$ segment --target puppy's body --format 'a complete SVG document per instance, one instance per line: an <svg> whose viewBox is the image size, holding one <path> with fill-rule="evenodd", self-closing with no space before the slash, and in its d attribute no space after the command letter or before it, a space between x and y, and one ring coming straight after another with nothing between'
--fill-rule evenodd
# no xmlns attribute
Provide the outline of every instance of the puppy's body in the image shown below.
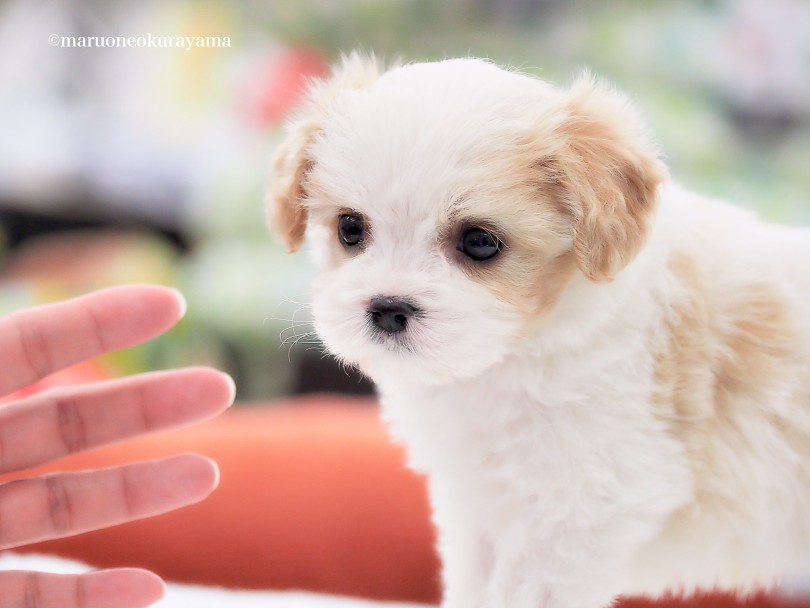
<svg viewBox="0 0 810 608"><path fill-rule="evenodd" d="M449 594L460 593L459 606L482 605L473 595L495 593L507 606L570 605L601 605L618 593L662 594L665 590L726 588L742 591L770 584L787 574L810 571L810 373L807 348L798 341L808 334L810 273L804 260L809 259L808 232L764 226L737 210L670 188L662 197L659 219L647 249L610 284L597 286L578 278L562 298L556 314L515 352L480 376L439 387L416 385L406 379L380 385L386 414L396 434L410 447L414 465L429 473L437 526L442 534L441 552L449 567L463 562L468 571L447 578ZM578 344L567 332L588 326L589 341ZM486 574L500 559L503 570L496 585Z"/></svg>
<svg viewBox="0 0 810 608"><path fill-rule="evenodd" d="M445 607L597 607L619 595L721 587L745 591L810 569L810 263L810 232L762 224L744 211L688 193L673 185L623 101L614 94L586 82L566 92L482 62L465 60L410 66L379 75L356 58L313 94L308 113L295 125L281 154L272 211L293 249L307 223L320 271L312 299L317 328L331 350L375 379L393 432L408 445L413 465L428 474L444 569ZM405 330L388 334L372 327L370 302L378 296L406 298L416 310ZM504 249L484 264L459 254L466 229L480 225L500 235ZM368 228L360 246L339 244L336 220L350 212Z"/></svg>

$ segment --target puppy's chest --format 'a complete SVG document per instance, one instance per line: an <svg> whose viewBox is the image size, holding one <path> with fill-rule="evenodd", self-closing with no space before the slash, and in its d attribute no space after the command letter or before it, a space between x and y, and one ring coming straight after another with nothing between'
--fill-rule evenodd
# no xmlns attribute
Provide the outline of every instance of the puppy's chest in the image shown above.
<svg viewBox="0 0 810 608"><path fill-rule="evenodd" d="M625 411L617 409L616 402L625 405L643 400L647 391L642 381L632 387L616 385L615 379L582 378L577 382L559 378L543 378L539 372L532 382L517 382L507 374L490 374L449 387L432 388L398 387L382 388L384 412L394 433L407 444L412 466L437 478L452 479L454 484L479 489L483 483L495 494L532 501L541 493L564 493L574 489L571 481L614 475L611 471L605 472L605 463L613 457L615 442L627 440L626 434L638 434L637 424L624 425Z"/></svg>

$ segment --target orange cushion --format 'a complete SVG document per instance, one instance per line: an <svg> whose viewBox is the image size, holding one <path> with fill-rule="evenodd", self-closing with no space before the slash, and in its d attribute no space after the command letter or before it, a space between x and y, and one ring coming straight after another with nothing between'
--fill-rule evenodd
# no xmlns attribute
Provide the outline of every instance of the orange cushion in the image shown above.
<svg viewBox="0 0 810 608"><path fill-rule="evenodd" d="M304 589L333 593L428 602L438 600L438 562L433 551L433 534L423 481L405 468L403 451L388 441L372 401L321 397L284 405L235 408L215 420L193 427L163 433L73 456L45 469L76 470L158 457L184 451L197 451L219 462L222 484L202 503L165 515L75 537L40 544L26 549L57 554L105 567L129 565L147 567L169 580L251 588Z"/></svg>

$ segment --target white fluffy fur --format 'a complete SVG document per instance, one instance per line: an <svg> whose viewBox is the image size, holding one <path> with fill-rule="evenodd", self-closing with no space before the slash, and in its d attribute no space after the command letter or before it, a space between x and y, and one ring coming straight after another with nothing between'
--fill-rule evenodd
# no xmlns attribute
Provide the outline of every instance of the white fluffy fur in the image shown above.
<svg viewBox="0 0 810 608"><path fill-rule="evenodd" d="M588 248L551 308L529 314L510 296L525 280L499 275L497 264L483 281L461 264L441 235L453 223L459 199L471 198L470 213L496 223L510 205L538 205L543 214L524 217L542 253L558 260L587 235L556 200L526 201L526 192L497 182L493 163L521 163L537 145L558 168L546 185L567 187L574 205L585 187L572 178L582 157L554 155L576 98L586 116L564 141L573 149L616 137L616 151L585 159L584 180L607 162L642 173L658 171L653 148L639 143L639 160L622 158L622 137L635 146L644 136L634 121L610 113L630 111L619 97L602 86L566 91L475 59L403 66L378 76L370 63L352 56L333 80L319 84L279 156L277 186L269 206L277 228L293 248L303 220L319 271L312 301L317 329L331 351L375 380L392 433L407 444L413 467L428 474L442 561L446 608L598 608L622 594L720 588L746 592L810 568L810 231L764 224L734 207L688 193L665 178L646 203L658 210L630 227L641 232L638 255L632 245L612 259L608 276L597 277L582 269ZM365 309L374 295L408 297L425 311L408 325L406 343L372 337ZM336 218L342 209L362 213L371 227L368 245L358 254L345 253L337 243ZM593 211L621 241L626 231L613 223L614 204L600 198ZM674 407L664 384L664 359L675 390L695 392ZM610 126L590 142L576 140L599 120ZM513 255L507 228L502 258ZM773 365L774 372L756 376L759 365ZM680 257L688 260L686 271L674 269Z"/></svg>

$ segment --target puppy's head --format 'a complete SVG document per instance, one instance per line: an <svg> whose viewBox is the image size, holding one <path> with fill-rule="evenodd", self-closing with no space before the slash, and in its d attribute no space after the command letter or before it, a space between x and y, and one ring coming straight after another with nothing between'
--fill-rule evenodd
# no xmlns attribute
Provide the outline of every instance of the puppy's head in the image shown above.
<svg viewBox="0 0 810 608"><path fill-rule="evenodd" d="M514 351L522 338L553 316L559 299L573 281L608 282L636 256L644 241L665 171L624 99L585 76L567 91L479 60L464 59L399 67L384 73L373 60L354 55L344 60L331 78L313 85L307 106L292 124L275 160L276 175L268 204L270 225L293 252L308 232L319 273L314 286L313 305L317 329L331 351L377 380L402 378L415 382L441 383L476 375Z"/></svg>

